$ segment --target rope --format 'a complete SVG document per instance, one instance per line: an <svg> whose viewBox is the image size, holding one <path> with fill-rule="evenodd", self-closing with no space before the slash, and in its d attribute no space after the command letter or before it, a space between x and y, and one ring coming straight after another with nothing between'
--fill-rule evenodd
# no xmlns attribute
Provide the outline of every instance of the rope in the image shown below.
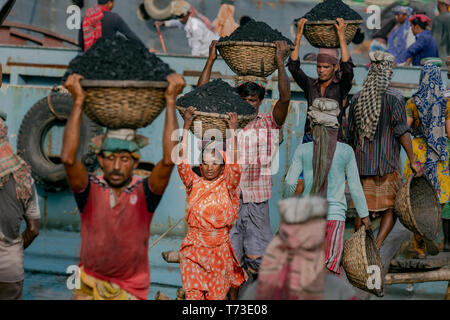
<svg viewBox="0 0 450 320"><path fill-rule="evenodd" d="M60 121L64 121L66 120L65 118L58 115L54 109L51 99L51 96L53 92L60 92L65 93L69 92L62 86L57 86L55 85L47 97L48 107L50 111L55 117L56 119Z"/></svg>
<svg viewBox="0 0 450 320"><path fill-rule="evenodd" d="M173 229L184 219L184 216L183 216L172 226L164 233L149 246L149 250L159 242L163 238Z"/></svg>

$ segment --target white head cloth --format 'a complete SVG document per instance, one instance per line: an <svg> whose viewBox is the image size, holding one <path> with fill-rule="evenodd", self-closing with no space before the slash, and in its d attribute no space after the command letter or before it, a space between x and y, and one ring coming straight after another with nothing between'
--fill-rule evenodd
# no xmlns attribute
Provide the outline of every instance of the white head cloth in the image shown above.
<svg viewBox="0 0 450 320"><path fill-rule="evenodd" d="M321 125L332 128L339 128L338 116L340 111L338 102L334 100L326 98L319 98L314 100L312 106L310 106L310 110L308 113L312 126Z"/></svg>
<svg viewBox="0 0 450 320"><path fill-rule="evenodd" d="M282 221L288 224L297 224L302 223L310 219L315 218L326 218L328 211L328 204L327 200L321 197L315 196L310 196L301 198L294 197L282 200L278 202L278 206L280 214Z"/></svg>

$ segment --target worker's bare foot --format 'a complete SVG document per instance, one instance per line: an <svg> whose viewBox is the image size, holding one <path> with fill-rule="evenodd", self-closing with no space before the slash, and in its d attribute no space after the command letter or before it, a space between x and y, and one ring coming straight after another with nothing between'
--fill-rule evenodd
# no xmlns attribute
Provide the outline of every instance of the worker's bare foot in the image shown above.
<svg viewBox="0 0 450 320"><path fill-rule="evenodd" d="M177 295L176 301L177 300L185 300L186 298L184 290L182 288L178 288L177 291L176 295Z"/></svg>
<svg viewBox="0 0 450 320"><path fill-rule="evenodd" d="M162 256L165 261L169 263L179 263L180 261L180 255L179 251L165 251L167 252L162 252Z"/></svg>

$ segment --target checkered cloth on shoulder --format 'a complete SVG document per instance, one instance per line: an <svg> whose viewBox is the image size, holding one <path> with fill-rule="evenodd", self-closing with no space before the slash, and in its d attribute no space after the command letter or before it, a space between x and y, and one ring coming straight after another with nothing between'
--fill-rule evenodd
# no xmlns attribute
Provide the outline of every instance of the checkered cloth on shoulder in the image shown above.
<svg viewBox="0 0 450 320"><path fill-rule="evenodd" d="M393 74L394 60L394 56L385 52L379 51L369 53L371 64L367 78L364 82L363 87L358 100L355 106L355 119L360 139L368 138L371 142L374 138L378 124L382 103L382 97L389 85Z"/></svg>

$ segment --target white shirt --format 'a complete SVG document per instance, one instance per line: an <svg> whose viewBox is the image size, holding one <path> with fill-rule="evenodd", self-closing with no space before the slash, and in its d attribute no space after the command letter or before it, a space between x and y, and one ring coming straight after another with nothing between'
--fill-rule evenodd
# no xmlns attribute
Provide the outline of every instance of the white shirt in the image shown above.
<svg viewBox="0 0 450 320"><path fill-rule="evenodd" d="M219 35L215 33L208 29L206 25L199 19L194 17L189 17L188 22L184 25L177 19L165 21L165 27L177 27L185 30L188 41L191 48L191 54L194 56L202 56L207 57L209 54L209 46L213 40L219 40Z"/></svg>
<svg viewBox="0 0 450 320"><path fill-rule="evenodd" d="M416 40L416 39L411 29L412 28L409 28L407 37L406 42L406 49L410 47Z"/></svg>

